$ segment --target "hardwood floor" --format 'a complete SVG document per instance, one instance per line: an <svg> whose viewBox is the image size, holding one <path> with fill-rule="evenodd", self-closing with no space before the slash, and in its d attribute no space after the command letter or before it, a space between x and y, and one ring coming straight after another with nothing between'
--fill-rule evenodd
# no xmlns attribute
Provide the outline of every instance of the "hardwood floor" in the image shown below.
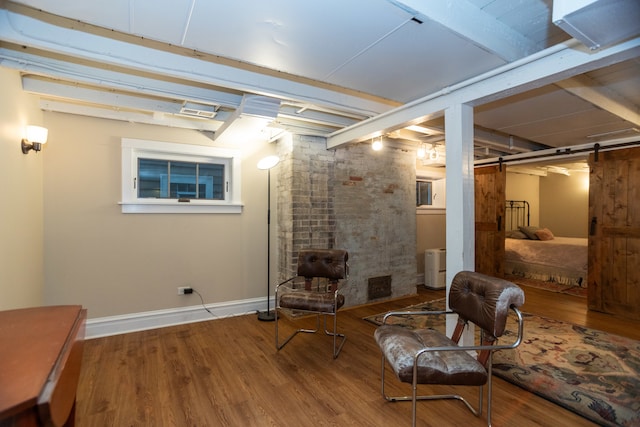
<svg viewBox="0 0 640 427"><path fill-rule="evenodd" d="M432 291L419 286L417 295L391 301L346 309L339 313L339 330L347 334L347 342L336 361L331 357L331 338L324 336L305 334L296 337L278 353L274 346L274 322L259 322L255 314L89 340L85 344L85 353L78 392L76 426L319 426L408 426L412 423L410 402L387 403L380 395L380 354L373 338L374 325L361 319L366 316L445 296L443 291ZM556 405L494 376L493 421L494 426L590 426L594 424ZM631 337L640 340L640 322L617 319L601 313L587 313L585 299L527 287L523 287L526 297L524 311L548 316ZM458 401L435 401L418 403L418 424L426 426L485 426L487 418L476 418ZM408 384L393 384L389 392L409 393ZM297 326L308 323L312 319L301 319L294 322ZM465 393L475 400L475 388Z"/></svg>

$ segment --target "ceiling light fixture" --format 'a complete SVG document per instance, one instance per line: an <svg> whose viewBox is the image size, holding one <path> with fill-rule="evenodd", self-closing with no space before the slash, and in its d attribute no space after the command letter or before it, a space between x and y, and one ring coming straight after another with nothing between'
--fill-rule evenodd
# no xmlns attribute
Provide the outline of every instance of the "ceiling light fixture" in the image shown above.
<svg viewBox="0 0 640 427"><path fill-rule="evenodd" d="M417 151L417 158L422 159L426 156L426 152L427 152L425 143L422 143L419 147Z"/></svg>
<svg viewBox="0 0 640 427"><path fill-rule="evenodd" d="M378 139L372 142L372 149L375 151L379 151L383 148L382 137L381 135Z"/></svg>
<svg viewBox="0 0 640 427"><path fill-rule="evenodd" d="M48 129L43 127L30 125L26 129L26 138L21 139L21 147L23 154L27 154L31 150L37 152L41 150L43 144L47 143L48 133Z"/></svg>

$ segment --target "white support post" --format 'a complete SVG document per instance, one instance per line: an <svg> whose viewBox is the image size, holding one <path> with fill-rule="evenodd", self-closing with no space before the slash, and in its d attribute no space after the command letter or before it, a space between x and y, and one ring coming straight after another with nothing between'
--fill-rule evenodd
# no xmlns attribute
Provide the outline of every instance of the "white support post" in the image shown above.
<svg viewBox="0 0 640 427"><path fill-rule="evenodd" d="M451 285L452 279L457 272L464 270L475 271L475 205L474 196L473 107L465 104L457 104L449 107L445 110L446 181L446 247L447 251L446 264L446 275L447 307L449 307L448 295ZM473 343L473 332L471 327L464 332L461 343ZM451 336L457 320L447 317L447 335Z"/></svg>

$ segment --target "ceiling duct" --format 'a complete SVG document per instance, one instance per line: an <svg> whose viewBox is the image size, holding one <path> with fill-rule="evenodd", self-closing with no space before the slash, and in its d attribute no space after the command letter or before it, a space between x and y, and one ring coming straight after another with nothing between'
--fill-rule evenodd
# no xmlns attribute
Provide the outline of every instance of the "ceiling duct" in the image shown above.
<svg viewBox="0 0 640 427"><path fill-rule="evenodd" d="M245 94L239 106L215 133L214 140L220 142L222 137L228 142L235 142L253 137L254 138L272 121L278 116L280 105L280 99L257 95L247 95Z"/></svg>
<svg viewBox="0 0 640 427"><path fill-rule="evenodd" d="M592 50L611 45L640 34L640 1L636 0L554 0L552 17L553 23Z"/></svg>
<svg viewBox="0 0 640 427"><path fill-rule="evenodd" d="M198 117L212 119L216 114L216 106L192 102L186 102L181 106L180 114L193 117Z"/></svg>
<svg viewBox="0 0 640 427"><path fill-rule="evenodd" d="M280 101L281 100L269 97L257 95L244 95L239 107L237 111L242 115L265 119L270 121L276 118L278 114L280 106Z"/></svg>

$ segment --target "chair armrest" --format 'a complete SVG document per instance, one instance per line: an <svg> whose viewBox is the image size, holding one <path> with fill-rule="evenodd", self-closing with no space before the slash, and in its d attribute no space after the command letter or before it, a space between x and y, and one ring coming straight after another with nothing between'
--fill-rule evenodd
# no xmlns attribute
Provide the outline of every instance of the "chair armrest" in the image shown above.
<svg viewBox="0 0 640 427"><path fill-rule="evenodd" d="M294 280L300 276L294 276L282 282L280 282L277 286L276 284L276 289L283 285L284 285Z"/></svg>
<svg viewBox="0 0 640 427"><path fill-rule="evenodd" d="M275 296L277 300L280 295L293 292L305 291L304 287L300 288L296 287L295 282L300 276L294 276L276 285L275 290Z"/></svg>

